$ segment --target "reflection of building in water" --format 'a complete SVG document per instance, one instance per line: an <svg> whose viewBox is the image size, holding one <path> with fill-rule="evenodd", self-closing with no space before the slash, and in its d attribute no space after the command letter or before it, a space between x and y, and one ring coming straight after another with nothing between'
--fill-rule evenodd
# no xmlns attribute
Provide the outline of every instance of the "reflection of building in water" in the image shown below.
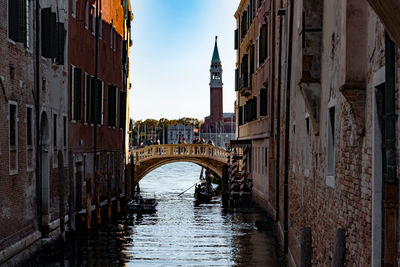
<svg viewBox="0 0 400 267"><path fill-rule="evenodd" d="M168 127L168 143L171 144L177 144L179 139L180 136L182 141L185 137L187 143L192 143L195 136L194 127L190 125L185 125L180 123L180 124L175 125L171 126Z"/></svg>
<svg viewBox="0 0 400 267"><path fill-rule="evenodd" d="M223 113L223 94L222 71L222 67L217 45L217 37L216 37L214 50L211 63L210 74L210 115L205 118L205 121L200 130L200 137L205 139L207 141L211 139L216 146L224 147L231 139L235 139L235 113Z"/></svg>

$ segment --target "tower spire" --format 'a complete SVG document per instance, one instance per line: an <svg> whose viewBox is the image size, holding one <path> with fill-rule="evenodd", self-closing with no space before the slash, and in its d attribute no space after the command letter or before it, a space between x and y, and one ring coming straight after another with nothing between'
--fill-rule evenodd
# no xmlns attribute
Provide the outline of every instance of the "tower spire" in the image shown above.
<svg viewBox="0 0 400 267"><path fill-rule="evenodd" d="M221 62L220 60L218 48L217 44L217 40L218 36L215 36L215 45L213 54L212 59L211 63L212 61L212 63L217 62Z"/></svg>

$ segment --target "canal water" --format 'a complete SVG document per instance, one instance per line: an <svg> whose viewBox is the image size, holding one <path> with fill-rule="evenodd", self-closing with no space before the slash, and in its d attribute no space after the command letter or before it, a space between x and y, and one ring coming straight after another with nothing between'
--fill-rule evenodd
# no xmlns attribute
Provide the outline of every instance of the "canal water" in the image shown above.
<svg viewBox="0 0 400 267"><path fill-rule="evenodd" d="M200 168L196 165L188 163L173 163L157 169L146 176L140 183L141 191L145 194L155 194L158 200L157 212L153 214L135 215L124 215L110 222L105 223L96 230L88 234L77 233L67 241L62 250L57 253L49 250L34 261L34 266L278 266L275 243L271 231L261 231L257 228L264 219L262 211L255 207L249 207L232 210L227 210L222 206L221 199L217 197L209 204L195 205L193 197L194 187L180 196L179 194L199 180Z"/></svg>

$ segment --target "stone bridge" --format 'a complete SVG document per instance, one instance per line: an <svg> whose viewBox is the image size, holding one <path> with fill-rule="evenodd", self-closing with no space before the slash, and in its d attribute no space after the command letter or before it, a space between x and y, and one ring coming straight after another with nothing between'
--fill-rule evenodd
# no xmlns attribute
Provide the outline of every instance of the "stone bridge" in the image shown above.
<svg viewBox="0 0 400 267"><path fill-rule="evenodd" d="M130 152L131 164L133 161L133 167L134 183L137 184L142 178L153 170L164 165L175 162L189 162L197 164L205 168L208 168L222 179L222 174L224 166L228 163L228 158L231 154L225 150L211 145L193 144L167 144L165 145L153 145L142 148L135 149Z"/></svg>

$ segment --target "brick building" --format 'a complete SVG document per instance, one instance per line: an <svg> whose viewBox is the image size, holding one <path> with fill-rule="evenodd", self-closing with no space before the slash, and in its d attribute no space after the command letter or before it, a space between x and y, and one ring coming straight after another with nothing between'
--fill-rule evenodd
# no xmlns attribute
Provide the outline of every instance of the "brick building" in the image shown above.
<svg viewBox="0 0 400 267"><path fill-rule="evenodd" d="M66 37L68 25L68 3L55 3L51 1L11 1L2 0L0 4L1 20L0 51L1 59L1 92L3 104L1 104L1 120L0 160L3 164L0 169L1 188L0 197L1 208L0 223L0 263L18 253L40 238L42 234L46 234L60 227L60 218L68 212L67 194L59 182L68 183L62 179L66 174L68 98L67 93Z"/></svg>
<svg viewBox="0 0 400 267"><path fill-rule="evenodd" d="M89 172L93 178L94 169L100 170L101 180L101 194L105 195L107 183L106 179L107 169L111 170L113 188L116 187L116 176L121 177L119 186L123 189L123 182L125 156L123 152L125 147L125 131L127 108L126 101L127 97L129 64L127 51L130 45L130 23L132 17L129 2L117 0L109 1L102 1L98 11L96 1L82 0L70 2L69 39L69 49L68 53L70 73L69 80L69 103L70 107L69 122L69 146L72 156L70 170L73 174L76 208L78 212L84 207L86 191L85 178ZM96 34L96 11L98 20L98 31ZM94 183L92 187L94 194Z"/></svg>
<svg viewBox="0 0 400 267"><path fill-rule="evenodd" d="M73 229L75 211L81 208L76 192L84 189L77 176L84 165L87 173L92 172L93 152L93 127L97 128L97 151L102 175L107 167L114 167L114 175L120 174L123 178L125 160L124 153L126 136L127 92L129 88L129 68L130 26L132 15L129 1L103 1L99 16L97 80L95 80L95 32L94 1L50 1L0 0L0 33L0 102L0 182L0 265L6 261L19 262L15 256L43 237L57 235L64 230L64 222ZM106 186L100 191L105 194ZM84 164L87 155L86 167Z"/></svg>
<svg viewBox="0 0 400 267"><path fill-rule="evenodd" d="M350 266L399 266L398 176L399 114L399 50L385 33L384 25L368 3L354 0L340 1L318 1L312 0L296 1L242 0L235 15L238 27L237 34L237 91L238 139L247 140L250 175L253 180L253 197L275 217L289 263L294 266L327 266L343 262ZM247 131L262 121L261 108L263 104L267 106L266 124L260 127L259 133L267 135L262 143L262 135L253 137ZM260 51L267 46L267 61L259 67L259 57L264 58L265 54L251 51ZM257 92L260 87L266 89L267 95L261 104ZM393 25L387 22L388 30L394 30ZM263 44L263 33L268 40Z"/></svg>
<svg viewBox="0 0 400 267"><path fill-rule="evenodd" d="M271 139L271 121L273 109L271 108L272 102L270 101L274 82L272 78L273 62L275 58L271 55L273 50L270 42L271 24L274 16L266 16L274 11L270 1L251 1L241 1L235 15L237 23L237 29L235 32L235 48L237 52L236 85L236 100L235 105L237 133L237 138L244 148L251 148L246 150L247 157L249 164L248 172L253 184L253 194L262 203L267 206L272 193L269 187L273 185L272 181L266 177L273 177L267 173L272 171L268 166L269 159L273 154L273 143Z"/></svg>

